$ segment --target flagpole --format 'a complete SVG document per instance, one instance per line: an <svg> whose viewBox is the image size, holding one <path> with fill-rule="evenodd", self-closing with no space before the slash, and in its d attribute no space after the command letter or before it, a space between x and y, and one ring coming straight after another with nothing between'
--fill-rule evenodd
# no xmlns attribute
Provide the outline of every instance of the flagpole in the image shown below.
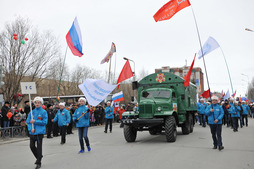
<svg viewBox="0 0 254 169"><path fill-rule="evenodd" d="M114 79L112 80L115 80L115 76L116 68L116 59L117 57L115 52L115 61L114 74Z"/></svg>
<svg viewBox="0 0 254 169"><path fill-rule="evenodd" d="M227 62L223 51L221 47L220 48L222 53L225 61L228 73L231 85L232 93L234 93L232 82L229 70Z"/></svg>
<svg viewBox="0 0 254 169"><path fill-rule="evenodd" d="M113 57L110 57L109 69L108 82L109 83L110 83L110 79L111 67L111 58Z"/></svg>
<svg viewBox="0 0 254 169"><path fill-rule="evenodd" d="M211 98L211 92L210 91L211 91L209 83L207 71L204 57L202 45L199 31L196 19L193 8L192 9L192 4L191 7L195 23L198 36L200 46L203 60L203 62L205 70L207 82L209 91L210 95L210 100Z"/></svg>
<svg viewBox="0 0 254 169"><path fill-rule="evenodd" d="M57 96L58 98L60 86L62 78L62 76L64 68L66 58L68 46L67 44L66 48L64 60L61 72L61 76L59 82L57 94Z"/></svg>

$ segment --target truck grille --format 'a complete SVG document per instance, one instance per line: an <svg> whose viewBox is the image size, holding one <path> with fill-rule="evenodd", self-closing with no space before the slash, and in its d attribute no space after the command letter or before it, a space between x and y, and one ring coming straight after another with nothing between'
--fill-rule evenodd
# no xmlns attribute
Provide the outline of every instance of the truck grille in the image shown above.
<svg viewBox="0 0 254 169"><path fill-rule="evenodd" d="M146 105L141 105L139 106L140 112L139 110L140 114L152 114L152 105L150 104L144 104Z"/></svg>

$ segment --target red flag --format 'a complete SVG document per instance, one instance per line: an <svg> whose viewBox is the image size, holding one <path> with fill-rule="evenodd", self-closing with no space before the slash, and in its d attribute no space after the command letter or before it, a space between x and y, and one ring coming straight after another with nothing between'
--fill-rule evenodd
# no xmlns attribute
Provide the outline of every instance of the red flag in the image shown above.
<svg viewBox="0 0 254 169"><path fill-rule="evenodd" d="M210 96L210 89L208 89L208 90L203 92L201 96L205 98L209 98Z"/></svg>
<svg viewBox="0 0 254 169"><path fill-rule="evenodd" d="M127 60L121 72L117 81L117 85L118 84L117 91L119 88L119 84L120 85L119 83L125 80L131 78L129 77L133 77L133 73L130 66L129 60Z"/></svg>
<svg viewBox="0 0 254 169"><path fill-rule="evenodd" d="M183 78L185 81L184 80L184 85L185 87L189 86L190 80L190 78L194 64L196 55L195 53L194 59L192 63L188 72Z"/></svg>
<svg viewBox="0 0 254 169"><path fill-rule="evenodd" d="M153 16L156 22L159 21L167 20L174 16L176 13L182 9L191 5L189 1L190 0L171 0L158 10L154 16Z"/></svg>

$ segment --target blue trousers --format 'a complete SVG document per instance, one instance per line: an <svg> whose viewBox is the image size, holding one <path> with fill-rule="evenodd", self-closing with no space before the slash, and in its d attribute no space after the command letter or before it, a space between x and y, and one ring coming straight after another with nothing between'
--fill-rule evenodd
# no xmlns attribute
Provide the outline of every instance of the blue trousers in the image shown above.
<svg viewBox="0 0 254 169"><path fill-rule="evenodd" d="M85 139L86 145L86 146L90 146L88 136L87 135L88 131L88 127L78 127L79 139L81 149L84 150L84 144L83 137Z"/></svg>
<svg viewBox="0 0 254 169"><path fill-rule="evenodd" d="M210 128L213 140L213 145L216 146L220 146L218 147L222 146L222 139L221 135L222 131L222 124L210 124Z"/></svg>
<svg viewBox="0 0 254 169"><path fill-rule="evenodd" d="M200 114L200 123L204 128L206 125L206 118L205 114Z"/></svg>

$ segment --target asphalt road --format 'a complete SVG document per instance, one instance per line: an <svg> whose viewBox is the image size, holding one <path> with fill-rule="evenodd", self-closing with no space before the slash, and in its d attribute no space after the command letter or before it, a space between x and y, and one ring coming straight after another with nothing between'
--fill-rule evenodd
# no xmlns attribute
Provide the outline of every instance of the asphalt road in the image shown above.
<svg viewBox="0 0 254 169"><path fill-rule="evenodd" d="M249 119L249 127L244 127L235 133L230 128L224 127L222 133L223 143L225 147L224 151L212 150L212 140L209 127L203 128L199 125L195 125L194 132L188 135L182 135L180 127L178 130L178 136L176 143L166 143L164 134L152 136L147 132L138 132L137 140L133 143L127 143L124 138L123 133L123 129L120 129L118 124L113 125L113 133L105 134L103 126L89 128L88 136L90 140L92 151L81 154L76 153L80 150L78 139L77 130L71 135L67 135L67 141L65 145L60 145L60 137L50 139L44 138L43 143L43 150L42 169L79 169L83 168L96 169L185 169L183 168L197 169L254 169L254 119ZM30 169L35 168L34 164L35 160L29 148L29 140L22 140L18 142L9 142L5 144L0 144L0 169Z"/></svg>

